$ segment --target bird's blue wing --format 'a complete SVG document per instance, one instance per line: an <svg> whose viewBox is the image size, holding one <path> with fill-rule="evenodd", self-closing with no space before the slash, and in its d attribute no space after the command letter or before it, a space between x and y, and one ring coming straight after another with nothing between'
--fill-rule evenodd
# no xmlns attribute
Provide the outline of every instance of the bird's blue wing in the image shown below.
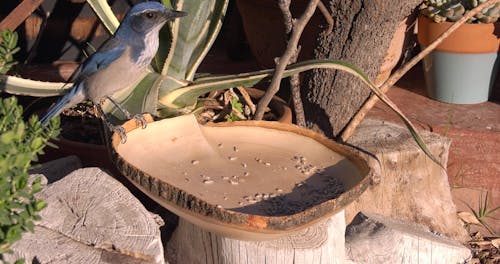
<svg viewBox="0 0 500 264"><path fill-rule="evenodd" d="M73 74L70 79L70 82L78 82L86 78L91 75L97 71L107 67L109 65L123 54L126 48L126 45L120 45L120 41L115 38L111 38L100 47L98 51L93 54L82 64L78 68Z"/></svg>

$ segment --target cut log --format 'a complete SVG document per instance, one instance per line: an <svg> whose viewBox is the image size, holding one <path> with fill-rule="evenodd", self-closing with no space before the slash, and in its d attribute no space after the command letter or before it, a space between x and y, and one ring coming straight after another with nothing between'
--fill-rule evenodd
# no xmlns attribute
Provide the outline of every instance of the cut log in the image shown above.
<svg viewBox="0 0 500 264"><path fill-rule="evenodd" d="M49 205L40 213L42 220L36 223L35 232L24 234L23 239L13 245L14 254L9 259L21 257L30 262L37 260L41 263L164 263L164 256L159 227L164 224L159 217L147 211L137 199L123 186L113 178L97 168L87 168L77 170L60 180L47 186L37 196L46 201Z"/></svg>
<svg viewBox="0 0 500 264"><path fill-rule="evenodd" d="M358 199L346 208L346 222L349 223L358 212L365 211L374 212L383 215L425 225L435 231L462 242L466 241L469 237L458 217L456 207L452 199L447 174L443 169L429 159L418 147L406 128L392 123L374 120L364 120L351 139L348 142L376 156L380 163L381 169L380 178L374 180L372 185ZM447 163L450 140L437 134L421 131L421 135L432 153L443 165Z"/></svg>
<svg viewBox="0 0 500 264"><path fill-rule="evenodd" d="M346 230L346 252L347 262L352 264L373 263L465 263L471 256L471 251L466 247L455 241L442 236L438 236L428 231L425 227L411 223L407 223L378 215L360 212Z"/></svg>
<svg viewBox="0 0 500 264"><path fill-rule="evenodd" d="M344 239L345 229L344 210L324 221L291 235L274 240L264 241L247 241L228 238L215 233L208 232L182 219L167 246L167 257L170 263L215 264L237 263L242 264L259 263L282 264L291 263L301 264L318 263L344 263L345 256Z"/></svg>

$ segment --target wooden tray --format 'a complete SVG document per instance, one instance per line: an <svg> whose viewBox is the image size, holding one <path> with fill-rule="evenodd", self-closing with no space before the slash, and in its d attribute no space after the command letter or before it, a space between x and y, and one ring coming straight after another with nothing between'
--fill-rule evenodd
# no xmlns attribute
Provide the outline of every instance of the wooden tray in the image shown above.
<svg viewBox="0 0 500 264"><path fill-rule="evenodd" d="M187 220L212 232L217 232L229 237L247 240L264 240L277 238L306 227L336 213L360 195L367 187L373 171L357 150L334 142L316 133L293 125L262 121L247 121L222 123L200 126L192 114L150 123L146 129L138 128L134 120L123 124L127 132L127 143L121 144L118 134L112 135L112 157L119 170L141 190L161 205Z"/></svg>

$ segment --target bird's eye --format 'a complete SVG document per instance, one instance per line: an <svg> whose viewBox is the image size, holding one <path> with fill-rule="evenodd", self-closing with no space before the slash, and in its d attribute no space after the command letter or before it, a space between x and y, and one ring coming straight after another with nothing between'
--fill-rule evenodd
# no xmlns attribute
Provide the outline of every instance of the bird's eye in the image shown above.
<svg viewBox="0 0 500 264"><path fill-rule="evenodd" d="M154 13L150 12L147 12L146 14L145 12L145 16L150 19L154 17Z"/></svg>

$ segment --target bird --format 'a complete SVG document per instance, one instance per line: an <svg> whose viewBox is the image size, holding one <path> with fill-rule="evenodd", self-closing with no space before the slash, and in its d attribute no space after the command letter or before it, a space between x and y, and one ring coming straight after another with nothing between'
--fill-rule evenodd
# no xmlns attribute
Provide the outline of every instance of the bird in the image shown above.
<svg viewBox="0 0 500 264"><path fill-rule="evenodd" d="M124 144L126 140L126 135L123 127L112 125L107 119L101 105L107 98L113 104L129 119L135 119L145 128L147 123L143 116L138 114L132 115L111 96L118 91L124 89L141 78L142 74L151 63L159 47L159 32L166 22L187 15L186 12L170 9L158 2L142 2L130 8L115 33L94 53L85 60L75 71L69 81L74 84L70 91L55 103L40 120L44 126L52 119L60 114L63 110L68 109L86 100L91 100L98 114L110 130L119 133Z"/></svg>

